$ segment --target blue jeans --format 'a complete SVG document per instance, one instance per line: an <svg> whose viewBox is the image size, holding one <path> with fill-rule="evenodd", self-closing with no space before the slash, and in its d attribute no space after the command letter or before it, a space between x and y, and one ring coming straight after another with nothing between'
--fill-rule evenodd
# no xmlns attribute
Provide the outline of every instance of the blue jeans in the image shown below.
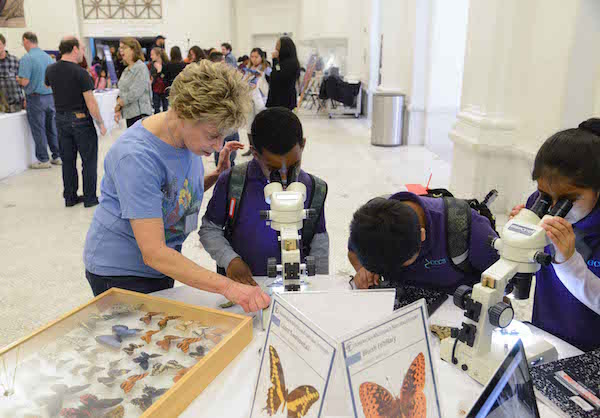
<svg viewBox="0 0 600 418"><path fill-rule="evenodd" d="M64 190L63 196L68 203L77 201L78 177L76 165L77 153L81 155L82 163L83 184L84 194L84 203L90 204L96 202L98 140L97 133L90 115L86 113L79 113L68 112L64 113L57 113L56 120L59 135L60 151L63 162L62 171Z"/></svg>
<svg viewBox="0 0 600 418"><path fill-rule="evenodd" d="M233 141L239 141L239 134L240 133L236 132L235 133L229 136L224 139L224 143L230 142ZM236 157L237 153L237 151L235 151L230 154L230 159L231 167L234 167L235 165L234 161ZM220 153L216 152L214 153L215 165L218 165L219 159L219 154Z"/></svg>
<svg viewBox="0 0 600 418"><path fill-rule="evenodd" d="M54 102L52 94L44 95L33 94L27 96L27 116L35 144L35 154L37 159L41 162L49 162L49 156L47 148L49 145L52 155L52 159L56 159L60 157L55 120L55 113Z"/></svg>
<svg viewBox="0 0 600 418"><path fill-rule="evenodd" d="M165 93L159 93L153 92L153 106L155 114L160 113L161 111L161 104L162 106L162 111L167 111L169 106L168 97L169 96Z"/></svg>

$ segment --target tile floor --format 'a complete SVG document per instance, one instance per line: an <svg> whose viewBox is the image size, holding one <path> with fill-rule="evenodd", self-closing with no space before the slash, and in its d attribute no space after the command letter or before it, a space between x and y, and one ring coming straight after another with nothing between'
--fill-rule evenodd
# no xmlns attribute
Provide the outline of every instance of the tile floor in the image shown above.
<svg viewBox="0 0 600 418"><path fill-rule="evenodd" d="M50 170L30 171L0 181L0 266L0 281L2 288L0 295L0 347L26 335L37 328L89 300L93 296L84 275L82 256L83 244L94 211L79 205L73 208L64 208L60 168L54 167ZM301 115L308 143L303 160L303 169L323 178L328 182L330 191L326 206L327 227L331 238L330 274L348 275L353 271L345 256L349 221L354 210L371 197L393 192L406 183L423 183L432 172L432 187L448 187L450 169L449 164L422 147L381 148L370 146L370 135L366 120L350 118L329 119L310 115ZM197 235L193 232L184 245L183 254L200 264L212 268L214 263L201 247ZM99 166L99 181L103 174L102 161L108 150L122 132L116 129L110 136L100 139ZM214 169L214 161L209 157L205 161L207 171ZM209 190L204 196L203 211L212 194Z"/></svg>

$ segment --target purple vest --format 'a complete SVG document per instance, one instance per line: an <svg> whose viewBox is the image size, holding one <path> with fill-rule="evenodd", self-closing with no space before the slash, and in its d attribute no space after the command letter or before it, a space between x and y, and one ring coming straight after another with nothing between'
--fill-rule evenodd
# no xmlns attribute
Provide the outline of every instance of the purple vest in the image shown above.
<svg viewBox="0 0 600 418"><path fill-rule="evenodd" d="M534 325L556 336L585 351L589 351L600 347L600 316L583 304L569 292L557 276L552 265L547 267L543 267L536 275L536 286L532 321ZM600 279L600 203L588 216L573 225L578 240L577 249L586 261L590 270ZM527 207L531 207L538 195L537 191L528 200ZM546 252L551 253L551 246L547 246Z"/></svg>

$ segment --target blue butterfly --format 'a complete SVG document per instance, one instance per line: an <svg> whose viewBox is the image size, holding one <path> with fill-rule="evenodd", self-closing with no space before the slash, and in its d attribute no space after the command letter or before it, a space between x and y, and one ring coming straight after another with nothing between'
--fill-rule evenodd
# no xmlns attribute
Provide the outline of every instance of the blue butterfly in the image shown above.
<svg viewBox="0 0 600 418"><path fill-rule="evenodd" d="M141 352L139 357L133 359L134 362L140 364L140 365L144 370L148 370L149 364L149 360L152 358L160 357L162 355L158 354L155 354L149 355L145 352Z"/></svg>
<svg viewBox="0 0 600 418"><path fill-rule="evenodd" d="M112 327L113 335L102 335L95 338L98 343L114 348L118 349L121 347L121 343L124 338L136 335L139 332L143 330L139 329L130 329L126 326L122 325L115 325Z"/></svg>

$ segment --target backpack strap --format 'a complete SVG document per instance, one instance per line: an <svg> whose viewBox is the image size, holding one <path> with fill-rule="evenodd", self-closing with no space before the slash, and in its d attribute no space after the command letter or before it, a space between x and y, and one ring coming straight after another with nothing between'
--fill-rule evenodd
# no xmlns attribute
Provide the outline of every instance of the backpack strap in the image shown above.
<svg viewBox="0 0 600 418"><path fill-rule="evenodd" d="M321 218L321 215L328 192L328 187L326 182L318 177L309 174L312 184L312 194L309 208L315 210L318 216L304 220L302 235L302 244L303 254L306 258L310 253L310 246Z"/></svg>
<svg viewBox="0 0 600 418"><path fill-rule="evenodd" d="M450 263L459 271L465 273L470 273L475 271L469 261L469 253L471 229L471 207L467 201L450 197L443 197L446 219L447 252Z"/></svg>
<svg viewBox="0 0 600 418"><path fill-rule="evenodd" d="M227 212L225 216L224 227L224 234L226 239L231 242L232 235L239 215L242 202L242 198L245 188L247 171L249 166L248 161L246 163L235 165L231 170L228 182L228 185L226 201Z"/></svg>

